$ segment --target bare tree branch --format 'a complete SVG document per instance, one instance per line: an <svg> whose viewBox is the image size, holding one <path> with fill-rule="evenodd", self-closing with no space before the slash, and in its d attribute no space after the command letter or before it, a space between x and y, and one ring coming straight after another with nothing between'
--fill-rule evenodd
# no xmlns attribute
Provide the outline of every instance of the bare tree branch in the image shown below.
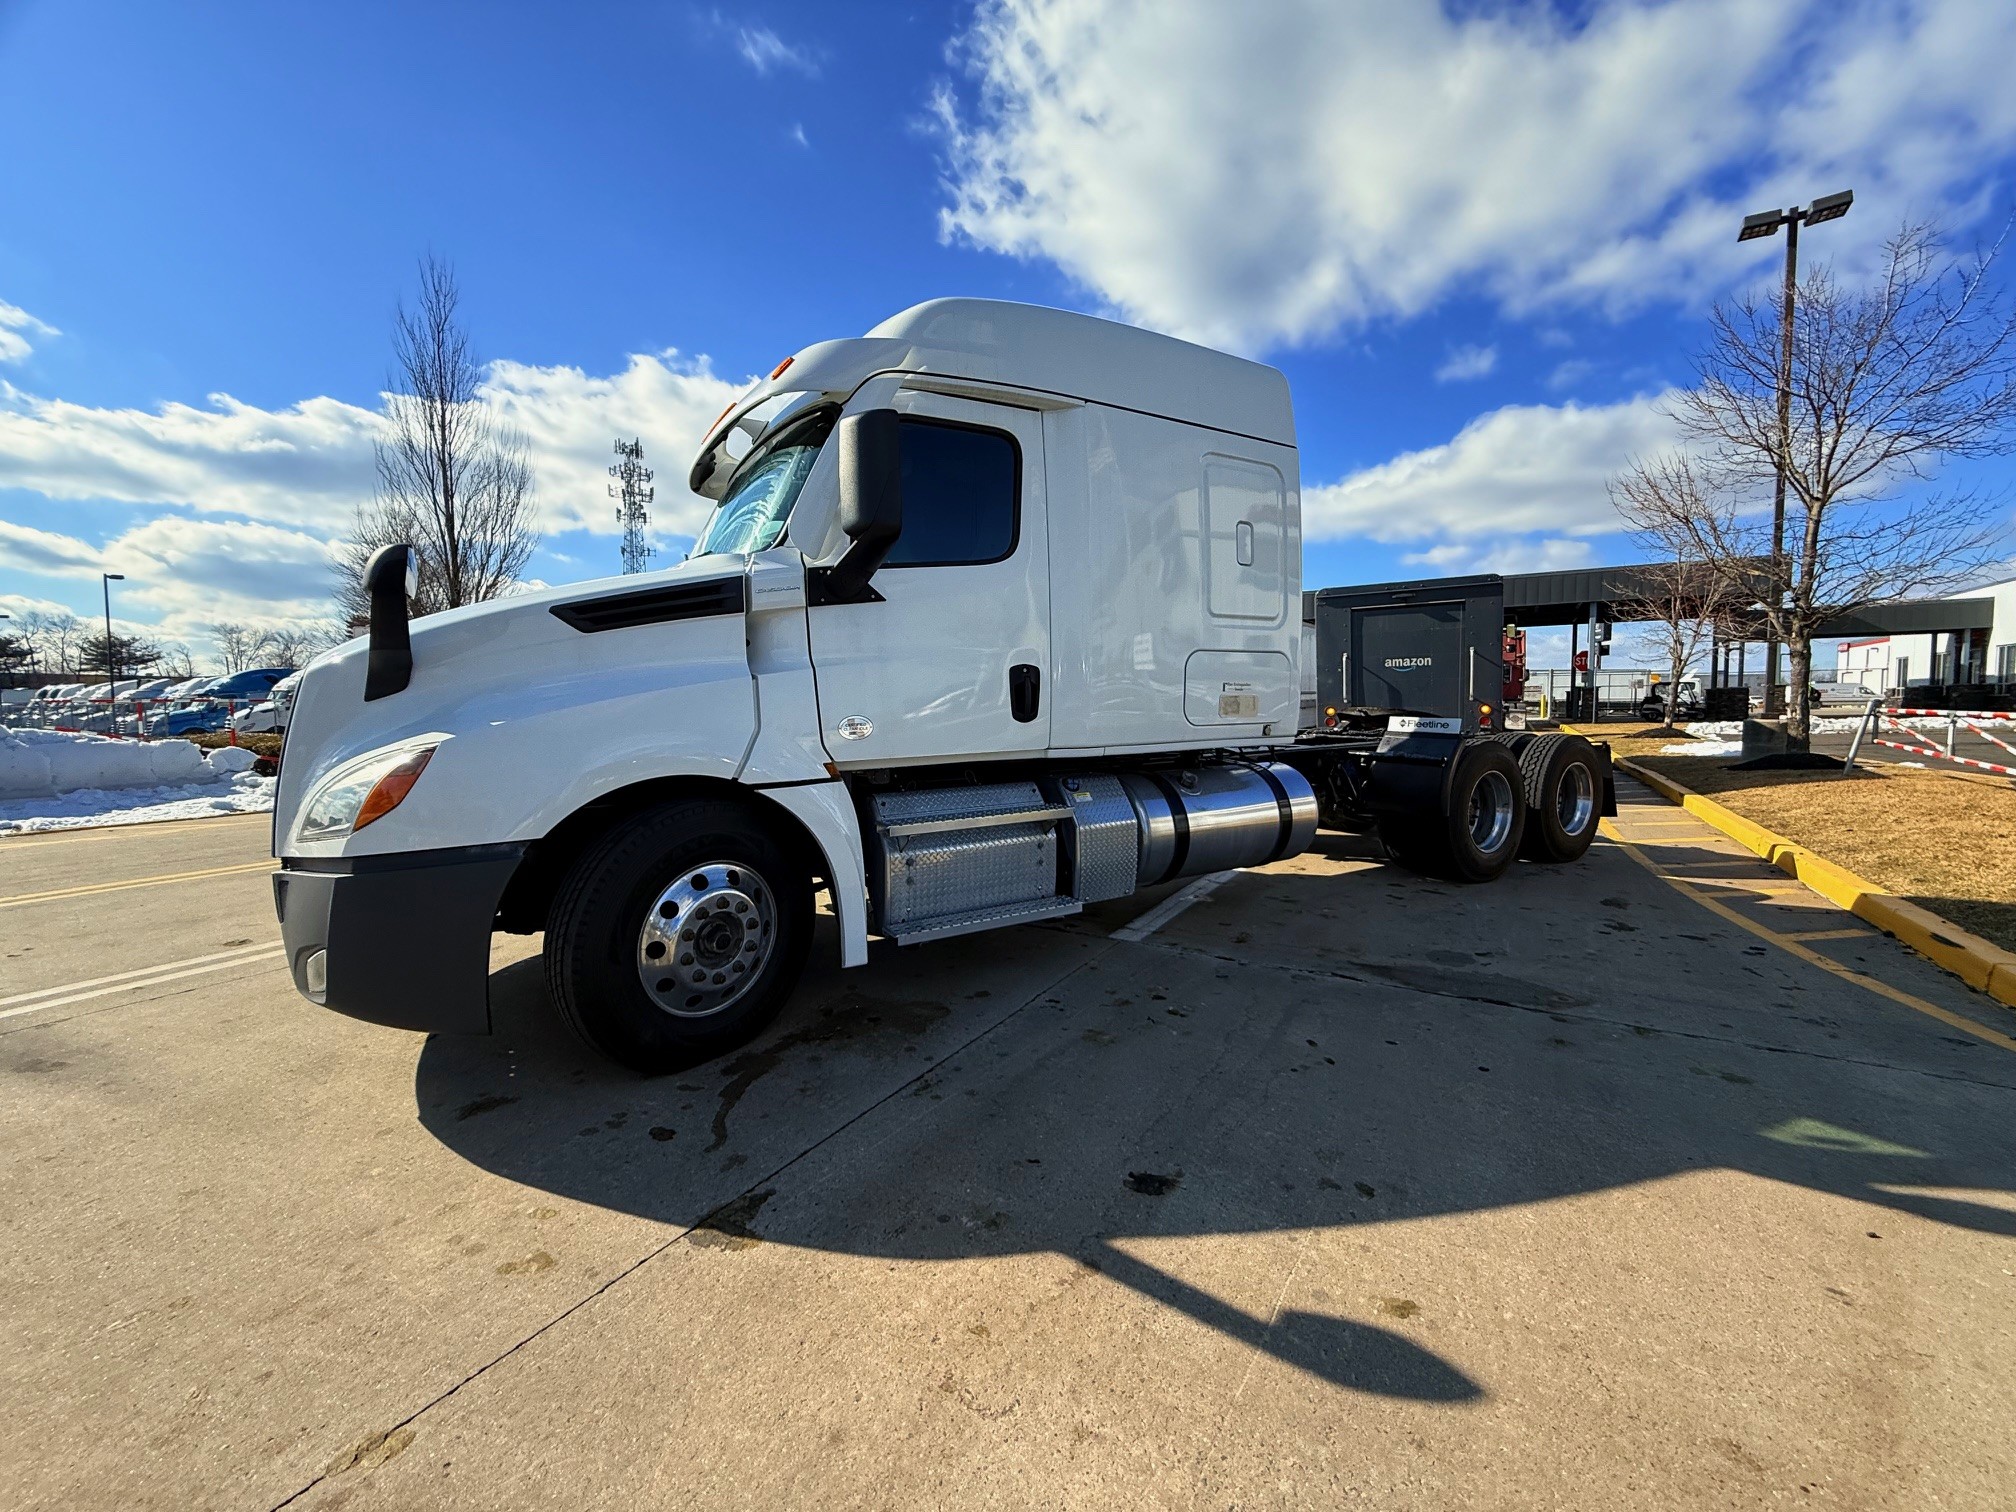
<svg viewBox="0 0 2016 1512"><path fill-rule="evenodd" d="M458 315L459 293L451 267L429 256L421 262L418 310L397 309L393 335L395 370L387 384L384 431L375 448L378 481L373 502L360 511L352 539L339 550L340 606L353 622L368 610L361 578L370 558L382 545L405 542L414 548L419 583L412 608L419 615L495 598L514 585L537 545L528 441L521 433L499 422L480 394L480 374Z"/></svg>
<svg viewBox="0 0 2016 1512"><path fill-rule="evenodd" d="M1641 553L1653 559L1635 573L1639 588L1618 601L1622 617L1656 625L1655 640L1667 669L1664 721L1670 728L1675 722L1681 683L1719 631L1731 627L1747 587L1746 578L1718 569L1705 525L1712 524L1712 507L1690 459L1681 452L1638 465L1611 486L1612 503L1630 526Z"/></svg>
<svg viewBox="0 0 2016 1512"><path fill-rule="evenodd" d="M1810 684L1811 642L1822 625L1850 610L1887 599L1947 592L1978 577L2006 533L2002 499L1969 490L1918 498L1902 511L1872 509L1933 477L1947 460L2005 454L2016 429L2016 311L1992 278L2002 240L1965 266L1943 257L1934 227L1907 223L1886 245L1883 272L1868 289L1844 289L1825 265L1806 271L1796 291L1789 436L1776 418L1784 296L1730 299L1715 306L1693 384L1670 406L1685 443L1685 453L1634 462L1612 487L1618 508L1644 542L1679 563L1700 562L1725 581L1730 610L1753 610L1789 651L1791 686ZM1789 520L1782 581L1771 556L1769 498L1783 456ZM1791 735L1803 744L1811 731L1806 698L1789 700Z"/></svg>

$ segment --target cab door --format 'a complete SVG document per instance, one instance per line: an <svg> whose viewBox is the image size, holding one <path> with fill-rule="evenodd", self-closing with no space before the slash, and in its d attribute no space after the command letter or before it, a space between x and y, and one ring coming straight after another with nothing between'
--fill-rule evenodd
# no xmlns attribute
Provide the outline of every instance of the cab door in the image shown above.
<svg viewBox="0 0 2016 1512"><path fill-rule="evenodd" d="M1040 752L1048 745L1050 724L1049 581L1041 416L1030 410L928 393L899 392L902 532L872 580L870 601L816 605L807 611L823 742L836 764L852 768Z"/></svg>

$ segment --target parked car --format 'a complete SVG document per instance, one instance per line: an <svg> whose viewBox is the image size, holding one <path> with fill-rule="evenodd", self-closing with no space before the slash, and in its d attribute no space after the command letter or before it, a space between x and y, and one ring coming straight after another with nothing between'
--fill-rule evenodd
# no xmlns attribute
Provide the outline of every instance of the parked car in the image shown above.
<svg viewBox="0 0 2016 1512"><path fill-rule="evenodd" d="M176 714L207 707L203 702L203 694L222 679L212 677L189 679L171 689L148 710L145 727L148 737L157 737L172 733L191 733L185 729L171 731L170 722Z"/></svg>
<svg viewBox="0 0 2016 1512"><path fill-rule="evenodd" d="M222 702L195 700L170 710L158 720L149 720L148 733L155 736L178 736L222 730L230 716L229 706Z"/></svg>
<svg viewBox="0 0 2016 1512"><path fill-rule="evenodd" d="M292 674L295 669L283 667L250 669L223 677L207 690L205 696L212 698L241 701L262 699L269 694L275 685Z"/></svg>
<svg viewBox="0 0 2016 1512"><path fill-rule="evenodd" d="M268 699L241 709L231 716L229 722L231 728L241 734L275 732L282 728L281 719L276 701Z"/></svg>
<svg viewBox="0 0 2016 1512"><path fill-rule="evenodd" d="M251 669L203 681L160 715L150 718L146 727L150 736L175 736L214 732L234 727L243 730L249 727L235 723L237 715L248 712L250 707L265 702L275 685L292 675L292 669L284 668ZM250 729L268 728L255 724Z"/></svg>

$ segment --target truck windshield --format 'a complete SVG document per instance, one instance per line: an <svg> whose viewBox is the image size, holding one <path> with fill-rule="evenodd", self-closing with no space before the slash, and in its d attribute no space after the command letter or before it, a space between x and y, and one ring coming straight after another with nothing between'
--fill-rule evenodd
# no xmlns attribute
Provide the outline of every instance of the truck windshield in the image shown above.
<svg viewBox="0 0 2016 1512"><path fill-rule="evenodd" d="M695 555L718 553L745 554L769 549L782 538L791 510L833 425L836 412L825 408L784 429L745 458L693 551Z"/></svg>

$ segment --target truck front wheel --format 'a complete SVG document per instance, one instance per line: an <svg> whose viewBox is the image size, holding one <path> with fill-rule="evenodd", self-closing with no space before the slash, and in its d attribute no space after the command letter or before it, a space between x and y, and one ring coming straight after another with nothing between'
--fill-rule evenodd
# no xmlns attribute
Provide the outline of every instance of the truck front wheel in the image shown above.
<svg viewBox="0 0 2016 1512"><path fill-rule="evenodd" d="M784 846L736 805L712 799L666 804L630 819L579 858L557 891L547 923L543 958L549 991L564 1018L598 1051L632 1069L651 1076L695 1064L748 1041L774 1020L798 979L808 950L813 912L810 879Z"/></svg>
<svg viewBox="0 0 2016 1512"><path fill-rule="evenodd" d="M1396 859L1408 868L1466 883L1488 882L1500 876L1518 856L1527 820L1519 762L1497 741L1470 741L1461 746L1450 783L1448 812L1441 814L1396 816L1381 823L1381 836Z"/></svg>

